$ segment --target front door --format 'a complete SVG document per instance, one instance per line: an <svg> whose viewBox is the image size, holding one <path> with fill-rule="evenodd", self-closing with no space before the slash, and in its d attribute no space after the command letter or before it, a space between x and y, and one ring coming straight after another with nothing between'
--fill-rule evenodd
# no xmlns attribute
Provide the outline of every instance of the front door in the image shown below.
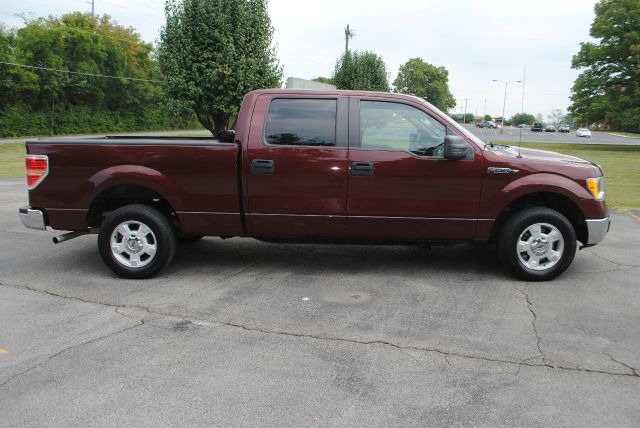
<svg viewBox="0 0 640 428"><path fill-rule="evenodd" d="M250 235L262 238L344 238L346 229L348 155L348 136L347 123L348 97L323 97L279 96L272 94L265 94L258 97L252 117L266 117L265 122L252 120L248 147L243 166L246 178L247 225Z"/></svg>
<svg viewBox="0 0 640 428"><path fill-rule="evenodd" d="M447 133L454 133L445 123L428 112L426 105L352 98L351 102L349 163L348 234L351 238L386 240L465 240L474 238L481 187L481 156L470 143L467 159L455 161L444 159L444 139Z"/></svg>

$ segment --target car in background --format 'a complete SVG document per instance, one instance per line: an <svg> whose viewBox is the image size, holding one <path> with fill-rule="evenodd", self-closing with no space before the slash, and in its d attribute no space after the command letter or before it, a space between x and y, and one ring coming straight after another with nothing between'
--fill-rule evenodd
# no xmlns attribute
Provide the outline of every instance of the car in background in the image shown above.
<svg viewBox="0 0 640 428"><path fill-rule="evenodd" d="M561 125L560 126L558 130L559 133L569 133L570 131L570 126L568 125L563 125L565 124Z"/></svg>
<svg viewBox="0 0 640 428"><path fill-rule="evenodd" d="M494 129L498 127L495 122L491 121L484 121L477 124L476 123L476 127L481 128L489 128Z"/></svg>
<svg viewBox="0 0 640 428"><path fill-rule="evenodd" d="M529 125L522 123L520 124L518 124L517 127L520 128L525 128L529 126Z"/></svg>
<svg viewBox="0 0 640 428"><path fill-rule="evenodd" d="M556 130L555 126L551 125L547 125L544 130L546 132L556 132Z"/></svg>
<svg viewBox="0 0 640 428"><path fill-rule="evenodd" d="M579 137L583 137L590 138L591 136L591 132L589 129L585 128L578 128L576 132L576 136Z"/></svg>
<svg viewBox="0 0 640 428"><path fill-rule="evenodd" d="M531 127L531 132L542 132L544 128L543 127L542 123L534 123Z"/></svg>

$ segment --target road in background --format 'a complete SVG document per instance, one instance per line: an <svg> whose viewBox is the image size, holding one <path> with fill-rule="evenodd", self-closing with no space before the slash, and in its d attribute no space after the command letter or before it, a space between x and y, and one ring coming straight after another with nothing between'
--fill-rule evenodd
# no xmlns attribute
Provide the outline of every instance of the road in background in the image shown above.
<svg viewBox="0 0 640 428"><path fill-rule="evenodd" d="M172 131L151 131L139 132L117 133L73 135L64 136L58 135L49 137L45 136L37 137L30 137L10 138L0 139L0 143L24 142L30 140L41 138L90 138L103 137L107 135L120 135L143 136L153 136L176 135L184 135L195 134L205 136L209 136L212 134L207 130L176 130Z"/></svg>
<svg viewBox="0 0 640 428"><path fill-rule="evenodd" d="M406 246L274 245L250 239L206 239L179 247L173 264L155 279L136 281L117 278L100 261L95 236L86 236L53 246L50 232L29 231L20 224L17 209L28 202L23 179L0 179L0 413L2 426L568 426L637 426L640 416L640 290L639 286L640 222L615 212L610 233L601 245L580 251L566 274L549 283L528 283L514 280L501 268L491 247L472 245L428 249Z"/></svg>
<svg viewBox="0 0 640 428"><path fill-rule="evenodd" d="M529 128L524 129L508 127L501 129L478 128L472 125L463 125L477 136L486 142L518 142L520 138L520 132L522 132L522 142L541 143L561 143L584 144L600 144L623 145L640 145L640 138L623 137L603 132L592 132L592 137L588 138L581 137L577 137L574 129L570 133L548 132L531 132Z"/></svg>

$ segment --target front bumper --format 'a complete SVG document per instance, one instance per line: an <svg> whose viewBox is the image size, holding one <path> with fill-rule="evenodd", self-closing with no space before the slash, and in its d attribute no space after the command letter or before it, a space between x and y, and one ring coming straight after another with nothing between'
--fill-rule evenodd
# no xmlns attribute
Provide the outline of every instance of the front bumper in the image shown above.
<svg viewBox="0 0 640 428"><path fill-rule="evenodd" d="M22 222L25 227L33 229L42 230L46 230L46 225L45 221L44 214L41 210L32 209L28 206L19 209L19 214Z"/></svg>
<svg viewBox="0 0 640 428"><path fill-rule="evenodd" d="M608 232L610 227L610 221L609 217L607 217L602 219L586 220L587 227L588 233L588 241L585 245L593 245L597 244L603 240Z"/></svg>

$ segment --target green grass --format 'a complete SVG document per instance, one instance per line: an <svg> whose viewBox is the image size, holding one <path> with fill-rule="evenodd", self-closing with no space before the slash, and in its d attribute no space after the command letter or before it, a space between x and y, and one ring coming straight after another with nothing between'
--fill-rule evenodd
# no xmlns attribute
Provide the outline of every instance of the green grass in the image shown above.
<svg viewBox="0 0 640 428"><path fill-rule="evenodd" d="M621 136L626 137L640 138L640 133L620 132L612 131L614 132L604 131L598 131L596 132L601 132L609 134Z"/></svg>
<svg viewBox="0 0 640 428"><path fill-rule="evenodd" d="M599 164L604 171L607 189L607 205L612 208L623 209L640 207L640 146L614 145L555 144L541 143L522 143L523 147L553 151L582 158ZM517 147L517 142L511 144Z"/></svg>
<svg viewBox="0 0 640 428"><path fill-rule="evenodd" d="M0 143L0 177L15 177L24 176L25 172L24 167L25 144L22 142L18 143Z"/></svg>

